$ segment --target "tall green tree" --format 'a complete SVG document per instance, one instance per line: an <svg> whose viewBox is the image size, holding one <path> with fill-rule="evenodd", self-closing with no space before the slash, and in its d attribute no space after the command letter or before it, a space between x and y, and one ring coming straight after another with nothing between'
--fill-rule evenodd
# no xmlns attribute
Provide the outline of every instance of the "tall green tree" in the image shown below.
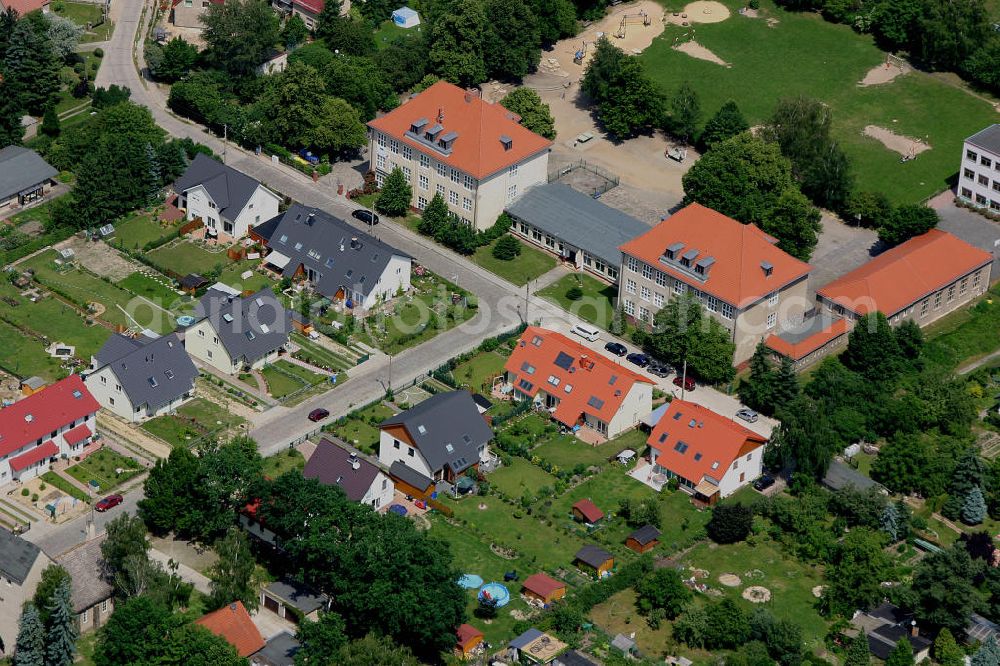
<svg viewBox="0 0 1000 666"><path fill-rule="evenodd" d="M963 504L961 515L962 522L972 526L981 524L987 518L987 507L983 493L979 486L975 486L967 495Z"/></svg>
<svg viewBox="0 0 1000 666"><path fill-rule="evenodd" d="M183 447L175 447L167 458L158 460L144 483L144 498L138 502L139 514L145 523L154 533L165 534L178 528L194 494L199 478L199 462L190 449Z"/></svg>
<svg viewBox="0 0 1000 666"><path fill-rule="evenodd" d="M389 83L383 80L381 72L371 58L343 55L334 58L322 68L321 72L329 94L343 99L353 105L360 113L365 121L373 119L378 110L392 110L398 103L398 99Z"/></svg>
<svg viewBox="0 0 1000 666"><path fill-rule="evenodd" d="M49 626L50 614L49 608L52 604L58 589L63 582L71 580L69 573L61 566L53 564L48 566L43 570L41 578L36 588L32 601L38 613L40 620L47 631Z"/></svg>
<svg viewBox="0 0 1000 666"><path fill-rule="evenodd" d="M245 76L254 72L258 66L264 62L271 51L280 41L280 25L277 17L269 5L261 0L230 0L223 4L210 4L200 19L205 26L203 36L210 50L212 59L221 68L235 76Z"/></svg>
<svg viewBox="0 0 1000 666"><path fill-rule="evenodd" d="M919 357L924 343L924 336L921 328L911 319L907 319L895 329L895 336L900 352L904 358L911 361Z"/></svg>
<svg viewBox="0 0 1000 666"><path fill-rule="evenodd" d="M328 98L323 101L318 113L316 125L306 135L307 143L320 153L336 157L355 155L367 143L367 134L365 126L357 109L344 100L336 98Z"/></svg>
<svg viewBox="0 0 1000 666"><path fill-rule="evenodd" d="M884 314L875 311L861 317L849 335L847 347L840 357L844 365L874 382L887 382L895 378L901 370L901 354L896 337ZM877 304L870 304L869 307L877 307Z"/></svg>
<svg viewBox="0 0 1000 666"><path fill-rule="evenodd" d="M422 213L420 221L418 223L418 231L423 234L432 237L437 238L449 223L449 212L446 203L440 193L435 193L431 200Z"/></svg>
<svg viewBox="0 0 1000 666"><path fill-rule="evenodd" d="M672 298L654 317L653 331L648 338L648 345L658 357L680 368L685 361L689 371L706 382L715 383L731 380L735 373L732 362L735 347L727 330L712 318L705 316L701 303L690 293Z"/></svg>
<svg viewBox="0 0 1000 666"><path fill-rule="evenodd" d="M941 510L943 515L953 520L959 518L967 498L974 488L982 487L986 474L986 466L976 449L972 447L967 447L956 461L948 488L948 498Z"/></svg>
<svg viewBox="0 0 1000 666"><path fill-rule="evenodd" d="M45 655L45 630L39 616L38 610L32 602L26 602L23 607L19 622L19 627L15 647L14 666L46 666Z"/></svg>
<svg viewBox="0 0 1000 666"><path fill-rule="evenodd" d="M297 14L293 14L287 18L282 26L280 35L282 42L286 48L290 50L306 42L309 35L309 30L302 18ZM323 12L320 15L322 18Z"/></svg>
<svg viewBox="0 0 1000 666"><path fill-rule="evenodd" d="M745 540L750 534L753 518L753 510L746 505L734 503L734 504L723 503L715 506L712 511L712 516L706 527L707 534L715 542L721 544L730 544Z"/></svg>
<svg viewBox="0 0 1000 666"><path fill-rule="evenodd" d="M967 626L976 595L972 582L973 566L969 556L963 547L952 547L942 552L930 554L919 563L914 571L912 589L916 598L916 611L918 619L937 628L947 628L954 633L964 631Z"/></svg>
<svg viewBox="0 0 1000 666"><path fill-rule="evenodd" d="M800 473L817 480L822 479L839 444L828 417L817 401L803 394L776 415L781 422L772 437L767 454L766 464L770 467L779 467L792 466Z"/></svg>
<svg viewBox="0 0 1000 666"><path fill-rule="evenodd" d="M424 77L427 71L428 51L428 41L425 35L419 38L407 37L398 37L377 51L373 57L374 62L382 74L382 80L388 83L398 92L408 91L414 88Z"/></svg>
<svg viewBox="0 0 1000 666"><path fill-rule="evenodd" d="M886 541L884 534L864 528L851 529L836 549L833 562L826 575L828 585L823 594L821 605L827 614L849 616L859 608L868 608L877 604L883 597L882 582L888 579L892 564L884 549Z"/></svg>
<svg viewBox="0 0 1000 666"><path fill-rule="evenodd" d="M76 651L76 641L79 634L76 624L76 615L73 608L71 585L69 580L65 579L60 582L48 607L50 619L46 637L46 666L69 666L73 664Z"/></svg>
<svg viewBox="0 0 1000 666"><path fill-rule="evenodd" d="M1000 663L1000 646L994 636L990 636L977 651L973 657L971 662L971 666L990 666Z"/></svg>
<svg viewBox="0 0 1000 666"><path fill-rule="evenodd" d="M209 609L221 608L238 600L250 611L256 610L259 601L255 577L256 563L251 553L249 544L244 530L234 527L214 545L219 558L209 572L211 591L209 599Z"/></svg>
<svg viewBox="0 0 1000 666"><path fill-rule="evenodd" d="M548 139L554 139L556 135L553 118L548 105L543 102L535 90L525 87L518 87L506 95L500 103L506 108L519 116L521 125L534 132Z"/></svg>
<svg viewBox="0 0 1000 666"><path fill-rule="evenodd" d="M733 100L728 100L706 124L701 135L700 140L704 148L710 148L716 144L749 130L749 124Z"/></svg>
<svg viewBox="0 0 1000 666"><path fill-rule="evenodd" d="M614 46L606 37L602 37L593 45L594 51L585 71L581 84L581 89L593 100L598 103L609 98L618 91L614 89L622 68L626 55L622 50Z"/></svg>
<svg viewBox="0 0 1000 666"><path fill-rule="evenodd" d="M894 247L912 238L923 234L936 227L940 220L937 212L933 209L926 206L911 204L905 204L895 209L878 229L879 240L888 247Z"/></svg>
<svg viewBox="0 0 1000 666"><path fill-rule="evenodd" d="M760 340L749 362L750 374L740 381L738 389L739 398L742 403L755 410L767 414L772 414L774 386L776 374L770 362L770 353L764 342Z"/></svg>
<svg viewBox="0 0 1000 666"><path fill-rule="evenodd" d="M778 247L798 259L808 261L817 243L821 228L819 211L813 207L802 193L794 188L789 188L780 194L762 226L763 230L778 239Z"/></svg>
<svg viewBox="0 0 1000 666"><path fill-rule="evenodd" d="M375 202L375 207L379 212L396 217L404 215L409 207L412 194L412 189L400 168L396 167L386 178L383 184L382 189Z"/></svg>
<svg viewBox="0 0 1000 666"><path fill-rule="evenodd" d="M635 585L639 609L644 613L648 614L654 611L661 611L666 618L672 620L679 616L693 597L691 590L686 586L676 570L668 568L660 568L648 574Z"/></svg>
<svg viewBox="0 0 1000 666"><path fill-rule="evenodd" d="M682 141L686 142L695 134L701 115L701 107L698 94L690 83L685 80L669 99L669 125L670 131L679 137Z"/></svg>
<svg viewBox="0 0 1000 666"><path fill-rule="evenodd" d="M355 20L346 16L337 18L327 22L320 22L316 31L317 35L328 49L345 55L360 56L372 56L376 51L376 46L369 22Z"/></svg>
<svg viewBox="0 0 1000 666"><path fill-rule="evenodd" d="M541 41L537 18L529 0L484 0L487 24L488 28L484 36L483 44L484 52L483 57L489 77L504 80L518 81L537 68L541 53Z"/></svg>
<svg viewBox="0 0 1000 666"><path fill-rule="evenodd" d="M449 0L443 8L442 14L435 20L430 32L430 49L429 53L430 69L447 81L464 87L477 85L487 79L487 72L484 60L484 48L489 28L482 0Z"/></svg>
<svg viewBox="0 0 1000 666"><path fill-rule="evenodd" d="M299 623L296 637L300 644L300 648L295 656L295 666L326 666L332 662L332 657L347 643L346 628L344 621L339 615L333 612L326 612L320 611L317 621L306 620Z"/></svg>
<svg viewBox="0 0 1000 666"><path fill-rule="evenodd" d="M866 228L880 228L893 213L893 206L886 195L881 192L861 191L852 193L845 204L843 212L843 218L846 223Z"/></svg>
<svg viewBox="0 0 1000 666"><path fill-rule="evenodd" d="M189 73L197 61L199 56L198 48L180 37L175 37L166 43L162 49L162 56L158 66L152 72L155 77L167 82L174 82Z"/></svg>
<svg viewBox="0 0 1000 666"><path fill-rule="evenodd" d="M19 145L23 138L24 128L21 122L23 112L18 85L11 79L6 67L0 58L0 147L5 147L9 145ZM0 12L0 17L4 16Z"/></svg>
<svg viewBox="0 0 1000 666"><path fill-rule="evenodd" d="M14 90L19 93L20 106L35 115L41 115L54 100L60 89L59 75L61 64L45 29L35 21L25 19L17 22L11 33L4 58L5 82L10 81Z"/></svg>
<svg viewBox="0 0 1000 666"><path fill-rule="evenodd" d="M148 664L157 663L155 659L166 637L176 625L176 621L167 608L143 595L118 602L115 611L98 633L98 638L93 657L95 666L120 666L124 664Z"/></svg>
<svg viewBox="0 0 1000 666"><path fill-rule="evenodd" d="M780 411L788 406L798 397L800 390L797 376L791 359L783 357L774 378L772 394L773 411Z"/></svg>
<svg viewBox="0 0 1000 666"><path fill-rule="evenodd" d="M638 134L651 131L663 123L665 100L663 94L645 73L637 58L626 55L603 36L597 41L594 54L581 81L581 89L597 103L598 116L608 132L619 139L626 139Z"/></svg>
<svg viewBox="0 0 1000 666"><path fill-rule="evenodd" d="M913 666L915 664L912 645L907 637L903 637L898 641L893 649L890 653L885 662L886 666Z"/></svg>
<svg viewBox="0 0 1000 666"><path fill-rule="evenodd" d="M343 6L341 0L332 0L325 2L323 8L317 17L315 33L317 38L324 39L324 29L333 21L340 18L343 10Z"/></svg>
<svg viewBox="0 0 1000 666"><path fill-rule="evenodd" d="M845 661L843 666L871 666L871 655L866 632L859 632L857 636L852 640L848 648Z"/></svg>
<svg viewBox="0 0 1000 666"><path fill-rule="evenodd" d="M327 89L323 78L315 68L297 61L292 61L286 70L277 76L274 85L270 87L264 102L269 132L274 139L293 146L307 146L310 134L317 123L322 105L327 96Z"/></svg>
<svg viewBox="0 0 1000 666"><path fill-rule="evenodd" d="M571 0L533 0L533 10L538 20L539 34L543 44L551 44L563 38L574 35L576 31L576 12Z"/></svg>
<svg viewBox="0 0 1000 666"><path fill-rule="evenodd" d="M965 662L964 653L957 643L953 635L949 629L943 628L939 633L934 642L932 651L934 659L940 666L964 666Z"/></svg>
<svg viewBox="0 0 1000 666"><path fill-rule="evenodd" d="M46 110L41 124L38 131L45 136L54 137L58 136L61 131L60 121L54 106L50 106Z"/></svg>

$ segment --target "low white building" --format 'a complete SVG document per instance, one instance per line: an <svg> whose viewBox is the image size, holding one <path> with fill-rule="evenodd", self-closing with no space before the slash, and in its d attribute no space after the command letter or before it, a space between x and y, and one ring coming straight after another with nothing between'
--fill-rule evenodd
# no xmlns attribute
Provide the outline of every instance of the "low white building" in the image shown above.
<svg viewBox="0 0 1000 666"><path fill-rule="evenodd" d="M315 478L325 485L339 486L350 500L371 506L375 510L385 509L392 503L395 488L394 483L380 466L346 444L341 445L324 437L319 443L304 467L303 474L306 478Z"/></svg>
<svg viewBox="0 0 1000 666"><path fill-rule="evenodd" d="M1000 214L1000 124L994 124L965 139L963 146L963 153L959 173L958 194L959 198L975 206L986 209L995 214Z"/></svg>
<svg viewBox="0 0 1000 666"><path fill-rule="evenodd" d="M128 422L139 422L171 412L194 396L194 383L199 373L177 335L173 333L162 337L135 339L120 335L113 335L94 356L84 382L102 407Z"/></svg>

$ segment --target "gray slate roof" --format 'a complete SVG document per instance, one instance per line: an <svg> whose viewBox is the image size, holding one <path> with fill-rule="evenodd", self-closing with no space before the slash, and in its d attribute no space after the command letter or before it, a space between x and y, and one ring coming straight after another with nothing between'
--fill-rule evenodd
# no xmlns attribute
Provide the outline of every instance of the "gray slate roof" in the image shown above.
<svg viewBox="0 0 1000 666"><path fill-rule="evenodd" d="M292 328L292 313L282 305L270 288L266 288L250 296L244 297L234 296L211 287L200 300L197 309L199 321L207 317L220 338L220 342L233 360L244 358L250 363L286 344Z"/></svg>
<svg viewBox="0 0 1000 666"><path fill-rule="evenodd" d="M103 575L103 558L100 545L105 541L106 534L79 545L57 558L56 562L68 572L71 578L71 596L74 612L79 613L111 597L113 589Z"/></svg>
<svg viewBox="0 0 1000 666"><path fill-rule="evenodd" d="M39 547L11 533L4 529L0 529L0 574L18 585L23 585L41 551Z"/></svg>
<svg viewBox="0 0 1000 666"><path fill-rule="evenodd" d="M516 649L523 649L536 639L544 634L536 628L532 627L510 641L509 646Z"/></svg>
<svg viewBox="0 0 1000 666"><path fill-rule="evenodd" d="M328 596L315 592L310 588L289 578L282 578L266 587L265 591L297 609L304 614L309 614L324 607L328 600Z"/></svg>
<svg viewBox="0 0 1000 666"><path fill-rule="evenodd" d="M108 339L95 356L98 362L96 370L107 365L111 368L134 407L149 405L155 407L174 400L192 389L198 372L175 332L155 339L132 339L117 334Z"/></svg>
<svg viewBox="0 0 1000 666"><path fill-rule="evenodd" d="M860 491L881 487L878 483L838 460L832 461L822 483L832 490L839 490L851 486Z"/></svg>
<svg viewBox="0 0 1000 666"><path fill-rule="evenodd" d="M253 228L256 234L266 239L270 249L291 259L283 268L283 277L293 277L301 264L322 275L316 286L319 293L331 298L342 288L368 295L382 275L393 255L410 258L407 254L356 229L348 223L319 209L294 204L284 213Z"/></svg>
<svg viewBox="0 0 1000 666"><path fill-rule="evenodd" d="M14 196L27 189L32 188L56 176L58 171L42 159L35 151L19 146L8 146L0 150L0 200L5 200Z"/></svg>
<svg viewBox="0 0 1000 666"><path fill-rule="evenodd" d="M390 476L422 491L426 491L430 486L434 485L434 480L407 466L402 461L398 461L393 462L389 469Z"/></svg>
<svg viewBox="0 0 1000 666"><path fill-rule="evenodd" d="M261 184L256 180L245 174L199 152L184 173L173 185L174 192L181 193L202 184L218 208L220 214L231 220L237 217L249 201L256 190Z"/></svg>
<svg viewBox="0 0 1000 666"><path fill-rule="evenodd" d="M509 214L606 262L617 269L621 262L621 252L618 247L628 241L650 230L648 225L562 183L550 183L532 187L506 209Z"/></svg>
<svg viewBox="0 0 1000 666"><path fill-rule="evenodd" d="M597 666L597 663L575 650L570 651L557 657L557 663L561 666Z"/></svg>
<svg viewBox="0 0 1000 666"><path fill-rule="evenodd" d="M971 144L989 151L995 154L1000 154L1000 124L994 124L967 138L966 141Z"/></svg>
<svg viewBox="0 0 1000 666"><path fill-rule="evenodd" d="M655 527L651 525L646 525L640 528L639 528L628 536L636 541L641 545L645 545L660 538L661 532Z"/></svg>
<svg viewBox="0 0 1000 666"><path fill-rule="evenodd" d="M575 559L596 568L603 564L613 557L611 553L595 545L587 544L580 549L575 555Z"/></svg>
<svg viewBox="0 0 1000 666"><path fill-rule="evenodd" d="M436 471L447 466L458 475L479 461L479 446L487 444L493 437L493 431L480 413L469 391L462 390L436 394L423 402L382 422L382 427L393 425L403 425L432 470Z"/></svg>
<svg viewBox="0 0 1000 666"><path fill-rule="evenodd" d="M301 645L290 632L285 631L269 639L264 648L250 656L250 662L252 666L294 666L294 657Z"/></svg>
<svg viewBox="0 0 1000 666"><path fill-rule="evenodd" d="M305 478L315 478L325 485L335 485L343 489L348 498L353 501L361 501L377 477L380 469L354 448L344 448L324 437L319 443L304 467L303 474Z"/></svg>

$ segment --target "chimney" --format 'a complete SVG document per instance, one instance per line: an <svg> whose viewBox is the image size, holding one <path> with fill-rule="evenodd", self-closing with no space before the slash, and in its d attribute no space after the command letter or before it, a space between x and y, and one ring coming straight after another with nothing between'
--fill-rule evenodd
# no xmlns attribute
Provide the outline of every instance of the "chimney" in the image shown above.
<svg viewBox="0 0 1000 666"><path fill-rule="evenodd" d="M770 277L773 272L773 265L767 261L763 261L759 264L765 276L766 277Z"/></svg>
<svg viewBox="0 0 1000 666"><path fill-rule="evenodd" d="M314 221L315 215L316 214L311 212L307 217L306 222L307 226L312 226L312 225Z"/></svg>
<svg viewBox="0 0 1000 666"><path fill-rule="evenodd" d="M443 107L439 107L437 117L437 121L438 123L442 123L444 119L444 114Z"/></svg>
<svg viewBox="0 0 1000 666"><path fill-rule="evenodd" d="M356 250L360 249L360 244L358 241L357 237L352 237L351 242L351 248Z"/></svg>
<svg viewBox="0 0 1000 666"><path fill-rule="evenodd" d="M917 626L916 620L912 620L911 622L911 626L910 635L916 638L919 634L919 630Z"/></svg>
<svg viewBox="0 0 1000 666"><path fill-rule="evenodd" d="M467 90L466 91L464 97L464 101L467 103L471 103L472 99L472 95L471 91Z"/></svg>

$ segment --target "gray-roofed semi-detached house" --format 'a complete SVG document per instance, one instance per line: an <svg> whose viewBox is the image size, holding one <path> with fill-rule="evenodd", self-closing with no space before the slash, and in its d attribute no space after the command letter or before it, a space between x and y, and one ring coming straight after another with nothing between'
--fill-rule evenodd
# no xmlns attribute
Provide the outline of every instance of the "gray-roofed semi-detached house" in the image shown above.
<svg viewBox="0 0 1000 666"><path fill-rule="evenodd" d="M332 300L349 301L351 307L371 308L410 288L411 257L391 246L318 209L295 204L277 218L269 220L252 230L252 236L265 242L270 251L264 260L265 266L280 273L284 277L306 279L317 292Z"/></svg>
<svg viewBox="0 0 1000 666"><path fill-rule="evenodd" d="M9 656L14 650L18 628L18 622L22 609L23 603L33 596L41 577L42 571L52 562L39 547L4 529L0 529L0 657Z"/></svg>
<svg viewBox="0 0 1000 666"><path fill-rule="evenodd" d="M437 394L413 407L383 421L381 425L379 459L387 467L398 461L432 479L452 482L466 470L490 459L489 443L493 437L493 432L468 391L461 390Z"/></svg>
<svg viewBox="0 0 1000 666"><path fill-rule="evenodd" d="M622 256L619 246L649 230L649 226L637 219L610 207L562 183L535 185L506 208L506 212L514 218L512 232L524 239L562 257L577 266L614 283L618 280Z"/></svg>
<svg viewBox="0 0 1000 666"><path fill-rule="evenodd" d="M64 568L71 577L71 598L74 611L77 615L78 627L81 633L95 630L102 626L113 611L112 587L105 577L103 556L101 551L106 535L101 535L75 547L56 558L56 563Z"/></svg>
<svg viewBox="0 0 1000 666"><path fill-rule="evenodd" d="M322 484L340 487L350 500L369 505L377 510L390 504L394 493L394 483L379 465L369 460L358 451L345 445L342 446L324 437L319 443L304 467L303 474L306 478L317 478Z"/></svg>
<svg viewBox="0 0 1000 666"><path fill-rule="evenodd" d="M993 124L976 133L965 140L959 169L957 190L958 198L980 208L987 209L994 213L1000 214L1000 124Z"/></svg>
<svg viewBox="0 0 1000 666"><path fill-rule="evenodd" d="M283 306L269 287L249 296L241 297L213 288L208 290L199 302L197 310L198 320L185 331L185 345L191 356L226 373L235 374L246 368L259 369L277 359L279 351L287 344L292 328L292 313Z"/></svg>
<svg viewBox="0 0 1000 666"><path fill-rule="evenodd" d="M0 150L0 209L13 205L23 205L42 198L51 188L58 171L42 159L35 151L19 146L7 146Z"/></svg>
<svg viewBox="0 0 1000 666"><path fill-rule="evenodd" d="M198 371L177 335L173 333L157 338L131 338L118 334L111 336L94 356L85 379L86 386L102 406L127 421L140 422L172 411L194 396L194 381L198 376Z"/></svg>
<svg viewBox="0 0 1000 666"><path fill-rule="evenodd" d="M277 215L281 198L258 181L245 174L203 154L199 153L172 187L178 196L177 207L186 210L186 220L201 218L206 227L206 233L211 236L218 235L221 240L236 239L245 236L250 228Z"/></svg>

